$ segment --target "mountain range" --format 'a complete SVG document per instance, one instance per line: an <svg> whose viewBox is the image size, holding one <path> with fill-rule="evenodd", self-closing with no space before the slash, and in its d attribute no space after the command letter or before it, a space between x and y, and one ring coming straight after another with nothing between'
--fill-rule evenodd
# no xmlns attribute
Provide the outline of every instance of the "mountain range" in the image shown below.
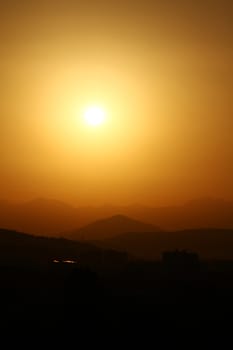
<svg viewBox="0 0 233 350"><path fill-rule="evenodd" d="M89 244L82 242L75 242L70 240L55 238L50 238L30 235L20 232L10 230L0 229L0 265L5 264L12 265L20 263L32 264L35 263L46 264L54 258L64 258L79 257L85 255L95 254L103 251L101 249L89 243Z"/></svg>
<svg viewBox="0 0 233 350"><path fill-rule="evenodd" d="M164 251L183 250L193 251L199 254L201 259L233 260L233 230L204 228L204 229L196 229L167 232L155 231L157 232L130 232L117 235L107 238L100 239L100 236L91 238L87 241L74 241L62 238L51 238L39 236L35 236L15 231L0 229L0 264L12 265L21 263L26 264L46 264L54 258L80 258L82 262L93 263L101 257L110 258L109 263L106 259L108 265L116 255L122 256L122 252L127 254L132 258L147 260L160 260L161 256ZM115 218L106 219L107 224L114 222ZM100 221L92 225L92 227L96 226L104 224ZM121 219L129 221L126 217ZM91 228L88 224L87 228Z"/></svg>
<svg viewBox="0 0 233 350"><path fill-rule="evenodd" d="M189 228L211 227L222 228L233 228L233 202L221 199L205 198L190 201L181 206L157 207L152 207L140 205L118 206L113 206L109 205L98 207L74 207L70 205L56 200L44 199L43 198L21 203L14 203L0 199L0 227L12 230L16 230L33 234L52 236L60 236L62 232L75 232L97 220L118 215L120 212L123 216L127 216L135 220L141 221L146 224L161 228L165 231L183 230ZM122 233L121 229L118 233Z"/></svg>
<svg viewBox="0 0 233 350"><path fill-rule="evenodd" d="M154 225L148 224L135 220L123 215L116 215L111 217L99 220L96 221L78 230L66 234L65 236L71 239L83 241L84 240L99 240L116 237L127 232L158 232L162 230Z"/></svg>
<svg viewBox="0 0 233 350"><path fill-rule="evenodd" d="M167 232L131 232L120 235L100 241L95 241L95 244L106 249L112 249L120 251L124 251L131 255L139 258L152 260L161 258L161 254L165 251L184 250L196 252L203 259L220 259L233 260L233 230L208 228L202 229L195 229Z"/></svg>

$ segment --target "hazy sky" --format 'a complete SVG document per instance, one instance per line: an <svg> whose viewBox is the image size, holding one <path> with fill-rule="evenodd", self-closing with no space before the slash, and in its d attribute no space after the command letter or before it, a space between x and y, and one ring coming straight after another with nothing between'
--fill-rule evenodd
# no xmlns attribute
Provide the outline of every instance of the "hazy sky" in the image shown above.
<svg viewBox="0 0 233 350"><path fill-rule="evenodd" d="M190 198L208 195L233 199L233 38L233 1L222 0L182 1L177 0L143 1L128 0L120 1L69 1L17 1L0 1L0 89L1 93L0 106L0 197L12 199L28 199L36 197L51 197L81 204L126 203L138 202L152 204L173 204ZM94 104L102 106L107 112L106 124L92 129L83 123L83 109Z"/></svg>

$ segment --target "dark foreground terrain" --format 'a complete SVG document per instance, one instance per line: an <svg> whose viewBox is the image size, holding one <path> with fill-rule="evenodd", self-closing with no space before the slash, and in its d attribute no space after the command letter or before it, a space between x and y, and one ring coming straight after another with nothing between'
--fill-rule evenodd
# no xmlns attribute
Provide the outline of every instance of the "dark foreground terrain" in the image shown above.
<svg viewBox="0 0 233 350"><path fill-rule="evenodd" d="M218 263L204 264L199 272L169 272L159 263L153 263L133 262L120 269L96 271L85 268L79 268L73 264L52 264L46 267L32 266L1 266L0 271L1 286L0 291L1 323L1 331L19 331L31 335L35 333L40 334L40 338L45 335L54 336L56 340L63 336L82 338L85 335L89 341L94 334L104 338L111 333L117 339L124 334L135 339L146 332L153 339L160 338L161 334L173 332L177 335L190 333L194 339L199 332L215 335L223 332L227 335L231 334L233 309L233 263Z"/></svg>
<svg viewBox="0 0 233 350"><path fill-rule="evenodd" d="M147 348L145 341L155 344L170 342L177 345L188 336L188 347L203 335L212 341L219 337L222 347L222 341L230 338L231 343L233 307L233 260L200 260L197 254L183 251L172 251L162 255L158 261L137 260L125 254L111 250L102 250L94 245L60 239L50 239L30 236L12 231L1 230L0 265L0 331L2 339L7 337L8 347L10 341L18 341L19 337L23 338L23 343L32 338L31 348L40 341L44 348L47 337L52 339L53 347L62 340L66 342L71 341L78 348L81 343L95 342L96 346L106 342L109 349L126 336L131 342L137 342L141 339L143 348Z"/></svg>

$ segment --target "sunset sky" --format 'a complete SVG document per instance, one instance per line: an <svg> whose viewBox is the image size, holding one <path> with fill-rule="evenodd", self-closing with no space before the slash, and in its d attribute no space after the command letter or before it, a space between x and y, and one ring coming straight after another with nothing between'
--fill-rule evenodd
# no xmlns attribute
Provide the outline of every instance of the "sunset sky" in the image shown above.
<svg viewBox="0 0 233 350"><path fill-rule="evenodd" d="M177 0L141 1L133 0L103 1L91 0L79 1L63 0L19 1L1 0L0 5L0 158L1 162L0 181L0 198L15 200L25 200L40 197L55 198L80 205L121 204L137 203L162 205L179 203L192 198L210 196L233 199L233 0L199 0L193 1ZM88 109L96 106L105 113L103 123L95 126L87 123L84 116Z"/></svg>

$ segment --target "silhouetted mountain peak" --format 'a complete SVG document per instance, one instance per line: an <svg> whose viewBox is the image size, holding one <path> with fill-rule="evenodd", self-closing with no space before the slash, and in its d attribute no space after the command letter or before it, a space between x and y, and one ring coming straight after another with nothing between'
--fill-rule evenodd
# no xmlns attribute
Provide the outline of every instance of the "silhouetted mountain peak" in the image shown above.
<svg viewBox="0 0 233 350"><path fill-rule="evenodd" d="M218 198L204 197L206 198L195 199L188 202L184 205L169 207L130 206L76 207L55 199L38 198L30 201L20 202L0 200L0 227L41 235L51 235L59 236L61 232L68 233L74 232L76 237L78 230L86 226L99 220L100 224L90 231L101 231L116 234L137 231L136 227L140 227L140 232L157 231L161 231L158 227L169 230L205 227L212 227L233 228L233 202ZM144 227L150 223L150 228ZM102 224L105 228L100 228ZM143 227L139 223L144 225Z"/></svg>
<svg viewBox="0 0 233 350"><path fill-rule="evenodd" d="M131 218L122 214L118 214L104 219L98 220L70 234L71 239L80 239L95 240L117 236L123 233L130 232L152 232L161 231L161 229L157 227Z"/></svg>

